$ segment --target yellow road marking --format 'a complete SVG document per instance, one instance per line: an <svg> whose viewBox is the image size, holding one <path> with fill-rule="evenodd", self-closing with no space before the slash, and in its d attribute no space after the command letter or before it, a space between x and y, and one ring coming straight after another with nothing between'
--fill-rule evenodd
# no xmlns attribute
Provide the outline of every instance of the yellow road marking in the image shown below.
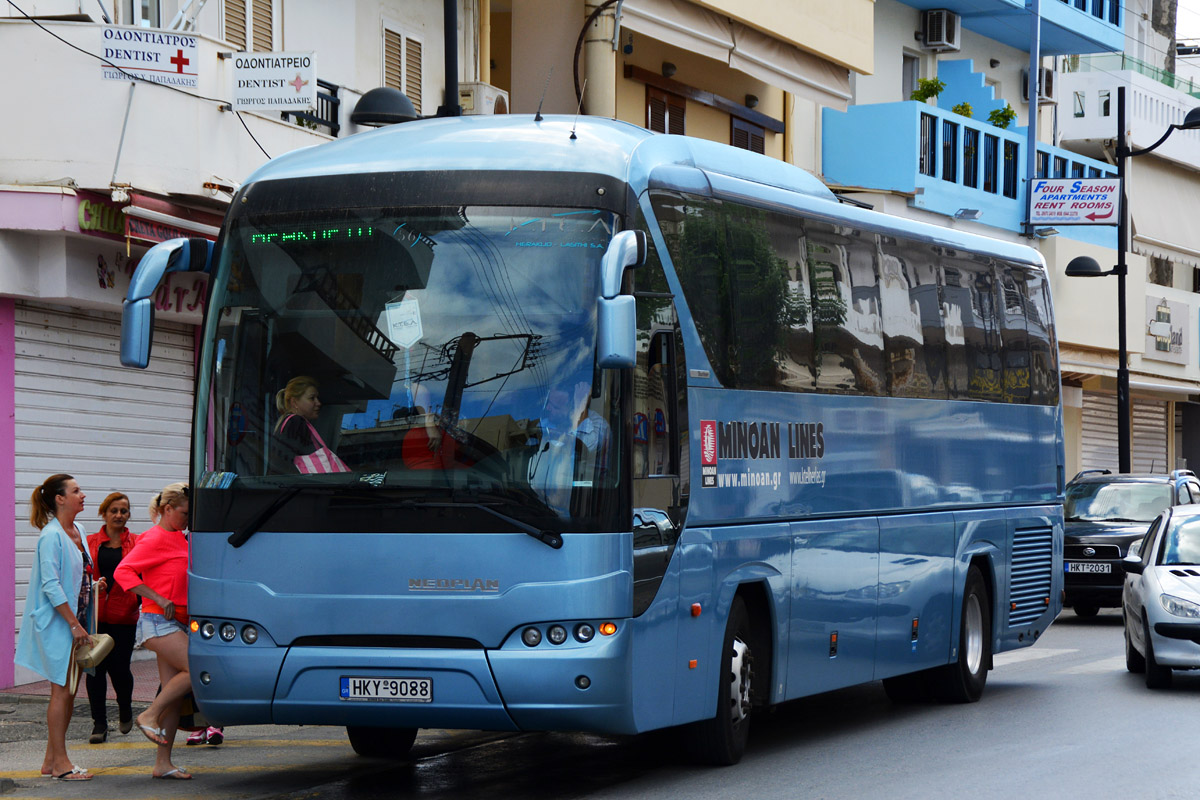
<svg viewBox="0 0 1200 800"><path fill-rule="evenodd" d="M305 739L279 739L275 740L253 739L226 739L222 745L201 745L186 746L178 741L174 745L182 752L248 747L304 746L315 747L350 747L348 740L328 739L317 740ZM156 746L147 740L116 743L112 742L100 745L88 745L87 752L102 752L106 750L117 750L140 749L153 750Z"/></svg>
<svg viewBox="0 0 1200 800"><path fill-rule="evenodd" d="M286 771L328 769L330 765L307 762L299 764L214 765L206 764L198 769L201 774L260 772L277 770ZM87 770L95 776L116 775L152 774L150 765L132 766L94 767ZM18 780L46 777L38 771L27 770L25 771L0 771L0 778L7 778ZM190 768L185 768L189 773L194 771Z"/></svg>

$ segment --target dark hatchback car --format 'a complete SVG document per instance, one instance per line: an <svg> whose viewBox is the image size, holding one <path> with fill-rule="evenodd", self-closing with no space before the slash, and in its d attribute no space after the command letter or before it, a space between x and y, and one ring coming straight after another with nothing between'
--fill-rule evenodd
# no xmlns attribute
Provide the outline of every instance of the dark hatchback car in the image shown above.
<svg viewBox="0 0 1200 800"><path fill-rule="evenodd" d="M1120 564L1131 543L1144 536L1153 520L1170 506L1200 502L1200 483L1192 471L1177 470L1168 475L1144 474L1110 474L1108 470L1087 470L1076 475L1066 486L1064 504L1065 536L1064 541L1065 605L1072 607L1079 616L1088 617L1096 615L1100 608L1117 608L1121 606L1124 573Z"/></svg>

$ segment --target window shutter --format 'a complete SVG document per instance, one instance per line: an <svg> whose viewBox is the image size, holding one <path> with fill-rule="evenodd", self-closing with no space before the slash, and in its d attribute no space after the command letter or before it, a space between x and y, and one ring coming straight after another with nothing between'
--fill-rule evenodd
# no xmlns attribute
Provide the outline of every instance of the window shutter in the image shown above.
<svg viewBox="0 0 1200 800"><path fill-rule="evenodd" d="M384 85L388 87L403 91L403 40L399 34L385 28L384 33Z"/></svg>
<svg viewBox="0 0 1200 800"><path fill-rule="evenodd" d="M749 150L753 152L763 154L765 150L765 129L731 116L731 144L735 147Z"/></svg>
<svg viewBox="0 0 1200 800"><path fill-rule="evenodd" d="M647 129L655 132L677 134L681 135L685 133L685 113L686 101L682 97L651 87L647 86Z"/></svg>
<svg viewBox="0 0 1200 800"><path fill-rule="evenodd" d="M245 0L224 0L224 24L225 28L224 37L238 51L246 51L246 31L247 25Z"/></svg>
<svg viewBox="0 0 1200 800"><path fill-rule="evenodd" d="M383 85L400 90L410 99L417 114L422 114L422 59L423 45L421 40L405 35L386 26L383 31Z"/></svg>
<svg viewBox="0 0 1200 800"><path fill-rule="evenodd" d="M252 0L253 27L252 25L253 49L260 52L269 52L273 50L273 15L272 0Z"/></svg>
<svg viewBox="0 0 1200 800"><path fill-rule="evenodd" d="M421 115L422 103L422 45L420 41L415 39L406 37L405 42L405 86L404 91L412 103L416 112Z"/></svg>

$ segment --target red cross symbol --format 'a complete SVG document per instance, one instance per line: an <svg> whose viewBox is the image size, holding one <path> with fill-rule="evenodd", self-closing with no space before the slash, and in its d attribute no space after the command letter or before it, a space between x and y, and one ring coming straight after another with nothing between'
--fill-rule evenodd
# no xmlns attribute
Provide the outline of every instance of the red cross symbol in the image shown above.
<svg viewBox="0 0 1200 800"><path fill-rule="evenodd" d="M181 49L177 50L177 55L170 58L170 63L176 65L178 73L183 73L183 67L191 62L190 60L184 57Z"/></svg>

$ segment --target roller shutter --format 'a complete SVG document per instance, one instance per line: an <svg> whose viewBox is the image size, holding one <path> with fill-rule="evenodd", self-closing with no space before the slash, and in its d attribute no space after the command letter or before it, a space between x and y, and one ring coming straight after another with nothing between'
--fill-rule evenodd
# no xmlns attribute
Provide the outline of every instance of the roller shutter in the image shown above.
<svg viewBox="0 0 1200 800"><path fill-rule="evenodd" d="M75 476L87 495L85 510L78 520L91 533L99 529L98 506L108 493L117 489L130 496L132 505L131 531L140 532L150 527L147 508L152 495L168 482L187 479L194 370L194 326L162 321L155 325L154 353L148 370L127 369L119 364L120 319L118 314L18 302L15 307L15 368L16 604L14 631L19 628L38 532L30 525L28 499L34 488L51 474L62 472ZM17 681L37 678L18 674Z"/></svg>
<svg viewBox="0 0 1200 800"><path fill-rule="evenodd" d="M1081 469L1108 469L1116 473L1119 464L1117 441L1117 402L1114 394L1083 392ZM1131 401L1132 427L1131 467L1133 472L1153 472L1162 473L1168 471L1168 438L1171 432L1168 422L1168 402L1159 400L1133 397Z"/></svg>

